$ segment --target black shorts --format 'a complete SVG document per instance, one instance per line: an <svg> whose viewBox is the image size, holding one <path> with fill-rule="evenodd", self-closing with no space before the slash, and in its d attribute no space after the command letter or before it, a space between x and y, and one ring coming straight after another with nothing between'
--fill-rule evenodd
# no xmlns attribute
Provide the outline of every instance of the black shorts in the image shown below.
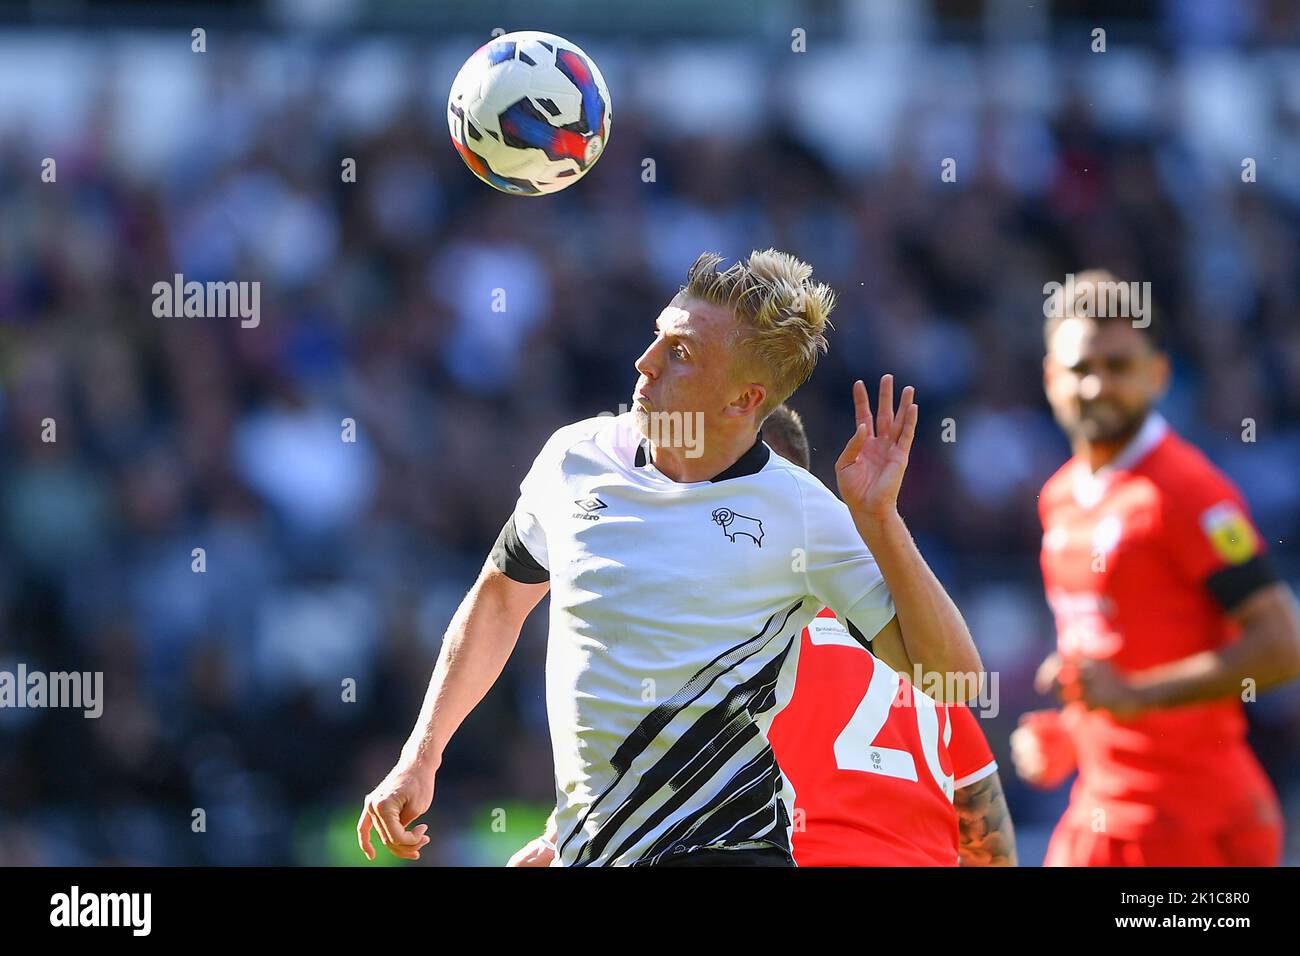
<svg viewBox="0 0 1300 956"><path fill-rule="evenodd" d="M791 856L787 851L776 846L761 848L728 850L724 849L703 849L665 857L658 862L655 866L732 866L755 867L791 867L795 865Z"/></svg>

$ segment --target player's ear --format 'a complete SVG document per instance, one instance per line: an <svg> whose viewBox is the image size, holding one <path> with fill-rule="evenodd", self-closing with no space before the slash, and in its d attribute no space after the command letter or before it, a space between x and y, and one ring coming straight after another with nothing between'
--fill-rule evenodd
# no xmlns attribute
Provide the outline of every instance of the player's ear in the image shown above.
<svg viewBox="0 0 1300 956"><path fill-rule="evenodd" d="M751 382L745 385L743 391L729 404L728 411L737 416L741 416L754 413L762 406L767 396L766 388L761 383Z"/></svg>
<svg viewBox="0 0 1300 956"><path fill-rule="evenodd" d="M1157 397L1164 395L1168 389L1172 375L1172 365L1168 353L1162 350L1156 350L1152 358L1153 389Z"/></svg>

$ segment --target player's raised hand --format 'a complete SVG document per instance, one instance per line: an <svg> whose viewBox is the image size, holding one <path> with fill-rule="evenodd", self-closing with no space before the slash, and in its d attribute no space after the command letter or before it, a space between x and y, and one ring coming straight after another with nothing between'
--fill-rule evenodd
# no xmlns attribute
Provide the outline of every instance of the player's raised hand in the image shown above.
<svg viewBox="0 0 1300 956"><path fill-rule="evenodd" d="M857 429L836 464L837 481L841 498L856 517L885 517L896 508L899 491L913 441L919 412L918 406L913 403L914 389L910 385L903 390L899 410L895 412L893 393L893 376L886 374L881 380L878 406L874 422L865 383L859 379L853 387Z"/></svg>
<svg viewBox="0 0 1300 956"><path fill-rule="evenodd" d="M430 842L427 832L427 824L422 824L409 831L405 827L428 810L433 797L434 779L432 774L399 763L379 785L366 797L357 827L358 844L369 860L375 859L370 833L372 827L378 832L381 842L391 853L403 859L418 860L420 850Z"/></svg>

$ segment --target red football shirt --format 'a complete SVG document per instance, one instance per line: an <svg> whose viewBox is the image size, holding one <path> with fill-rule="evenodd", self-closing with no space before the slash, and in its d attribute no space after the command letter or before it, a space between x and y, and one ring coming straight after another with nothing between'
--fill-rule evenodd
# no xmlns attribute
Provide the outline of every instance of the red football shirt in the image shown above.
<svg viewBox="0 0 1300 956"><path fill-rule="evenodd" d="M768 734L779 764L794 790L793 853L799 866L952 866L958 864L958 822L952 802L953 791L992 774L997 766L975 716L964 705L940 706L870 654L826 608L803 632L794 691L790 702L775 718Z"/></svg>
<svg viewBox="0 0 1300 956"><path fill-rule="evenodd" d="M1072 459L1044 485L1039 504L1044 533L1041 561L1047 596L1056 620L1061 657L1105 659L1124 674L1225 646L1235 635L1226 610L1269 578L1261 556L1263 545L1238 491L1199 451L1173 434L1160 416L1152 415L1122 455L1095 475L1079 459ZM1245 741L1246 726L1241 699L1230 697L1219 701L1178 706L1119 721L1106 712L1071 703L1063 712L1077 751L1079 772L1065 821L1100 828L1117 839L1190 832L1207 832L1277 819L1277 802L1271 786Z"/></svg>

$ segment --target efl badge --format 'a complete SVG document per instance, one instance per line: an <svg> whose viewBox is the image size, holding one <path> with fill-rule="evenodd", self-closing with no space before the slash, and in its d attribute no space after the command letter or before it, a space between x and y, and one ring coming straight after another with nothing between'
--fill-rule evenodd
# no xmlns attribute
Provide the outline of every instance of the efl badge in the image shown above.
<svg viewBox="0 0 1300 956"><path fill-rule="evenodd" d="M1237 506L1230 502L1224 502L1209 509L1201 515L1201 525L1217 554L1226 564L1235 565L1242 564L1256 555L1259 549L1259 542L1252 526Z"/></svg>

